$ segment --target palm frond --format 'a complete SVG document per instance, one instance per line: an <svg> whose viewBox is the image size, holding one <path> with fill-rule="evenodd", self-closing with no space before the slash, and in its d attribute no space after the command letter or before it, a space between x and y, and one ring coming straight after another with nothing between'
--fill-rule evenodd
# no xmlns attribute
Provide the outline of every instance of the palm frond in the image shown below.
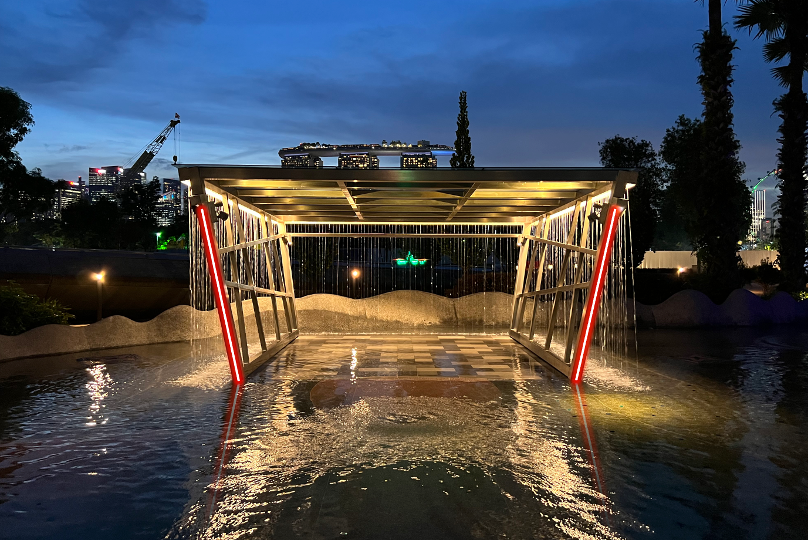
<svg viewBox="0 0 808 540"><path fill-rule="evenodd" d="M739 7L739 14L735 16L735 29L747 29L751 35L756 29L755 39L762 37L771 40L782 36L784 31L784 18L780 12L780 3L775 0L749 0L749 2Z"/></svg>
<svg viewBox="0 0 808 540"><path fill-rule="evenodd" d="M763 47L763 54L764 60L768 63L775 63L783 60L790 55L789 43L784 38L780 37L767 42Z"/></svg>
<svg viewBox="0 0 808 540"><path fill-rule="evenodd" d="M779 67L772 68L771 71L773 78L777 81L779 85L785 88L789 87L789 66L777 66Z"/></svg>

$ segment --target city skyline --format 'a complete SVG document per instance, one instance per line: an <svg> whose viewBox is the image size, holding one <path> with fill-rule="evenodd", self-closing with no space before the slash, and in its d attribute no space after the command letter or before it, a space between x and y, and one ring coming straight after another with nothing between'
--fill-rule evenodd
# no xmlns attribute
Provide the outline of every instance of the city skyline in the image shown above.
<svg viewBox="0 0 808 540"><path fill-rule="evenodd" d="M277 150L299 140L376 141L392 137L454 142L457 91L468 90L472 147L479 166L598 166L598 142L617 134L648 139L656 146L679 114L699 117L702 105L696 79L699 69L693 49L707 23L706 7L690 2L593 1L519 2L503 6L489 2L436 5L415 2L413 10L374 4L374 10L346 10L325 4L316 6L317 17L307 17L290 6L244 5L238 10L223 4L182 1L134 6L87 1L66 3L43 0L0 7L4 28L0 40L7 53L0 61L5 83L31 103L36 124L18 149L27 167L40 167L47 177L73 179L86 173L88 163L125 163L156 135L168 115L182 113L180 162L280 164ZM735 54L735 126L747 166L744 179L760 178L776 164L778 118L771 115L771 103L781 92L762 59L760 43L731 28L735 5L725 5L724 22L740 48ZM146 172L148 176L174 176L171 138ZM348 61L360 54L368 60L360 66ZM776 180L769 178L760 187L771 191ZM429 22L417 14L429 8Z"/></svg>

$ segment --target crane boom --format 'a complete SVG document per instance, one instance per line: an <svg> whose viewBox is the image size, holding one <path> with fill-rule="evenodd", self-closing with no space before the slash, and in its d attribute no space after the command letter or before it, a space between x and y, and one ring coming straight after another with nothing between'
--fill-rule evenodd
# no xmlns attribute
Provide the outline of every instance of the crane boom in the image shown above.
<svg viewBox="0 0 808 540"><path fill-rule="evenodd" d="M161 132L147 147L130 168L125 169L121 181L122 186L128 186L137 182L140 175L150 163L162 147L165 141L174 129L180 122L180 115L175 113L175 116Z"/></svg>

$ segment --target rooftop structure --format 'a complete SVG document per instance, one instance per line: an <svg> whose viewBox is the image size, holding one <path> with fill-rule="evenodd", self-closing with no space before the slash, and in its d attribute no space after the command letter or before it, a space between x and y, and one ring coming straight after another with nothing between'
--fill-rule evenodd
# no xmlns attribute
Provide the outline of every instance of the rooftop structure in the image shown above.
<svg viewBox="0 0 808 540"><path fill-rule="evenodd" d="M204 176L207 183L286 221L303 222L340 222L521 223L563 206L587 193L611 186L620 170L598 168L482 168L454 170L448 168L405 170L396 168L368 169L342 169L338 168L294 169L268 166L182 165L179 169L180 179L188 181L195 171Z"/></svg>
<svg viewBox="0 0 808 540"><path fill-rule="evenodd" d="M450 155L455 151L451 146L432 144L427 140L420 140L414 145L399 141L383 142L379 144L359 144L337 145L314 143L302 143L296 147L290 148L284 148L279 151L283 167L290 168L313 168L322 167L322 158L337 157L342 168L378 168L372 165L378 162L378 157L401 157L402 168L437 168L437 160L435 156ZM367 156L368 166L357 166L355 162L364 161L351 156ZM344 161L349 166L343 166ZM407 160L404 156L411 156Z"/></svg>

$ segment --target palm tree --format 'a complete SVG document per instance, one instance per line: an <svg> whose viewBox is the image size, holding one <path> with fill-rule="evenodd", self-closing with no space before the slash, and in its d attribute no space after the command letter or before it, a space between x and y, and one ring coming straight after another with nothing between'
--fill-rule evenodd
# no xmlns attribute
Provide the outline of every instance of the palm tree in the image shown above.
<svg viewBox="0 0 808 540"><path fill-rule="evenodd" d="M733 97L731 91L733 67L731 63L736 43L723 28L721 17L721 0L709 0L709 29L703 32L703 41L695 46L702 70L698 80L703 96L703 140L700 160L702 164L697 192L694 199L696 221L691 228L700 232L691 240L698 252L700 261L714 285L733 287L739 284L737 246L749 228L749 192L741 178L745 167L739 159L740 146L733 129Z"/></svg>
<svg viewBox="0 0 808 540"><path fill-rule="evenodd" d="M794 291L802 289L805 283L806 241L806 137L808 106L803 88L803 76L808 67L808 3L804 0L749 0L739 9L740 13L735 18L735 28L746 29L757 38L764 37L766 42L763 48L764 59L769 63L778 63L788 59L787 64L772 68L773 77L788 91L774 102L775 110L781 118L778 159L780 193L778 201L780 219L778 235L780 242L780 264L784 278L783 289Z"/></svg>

